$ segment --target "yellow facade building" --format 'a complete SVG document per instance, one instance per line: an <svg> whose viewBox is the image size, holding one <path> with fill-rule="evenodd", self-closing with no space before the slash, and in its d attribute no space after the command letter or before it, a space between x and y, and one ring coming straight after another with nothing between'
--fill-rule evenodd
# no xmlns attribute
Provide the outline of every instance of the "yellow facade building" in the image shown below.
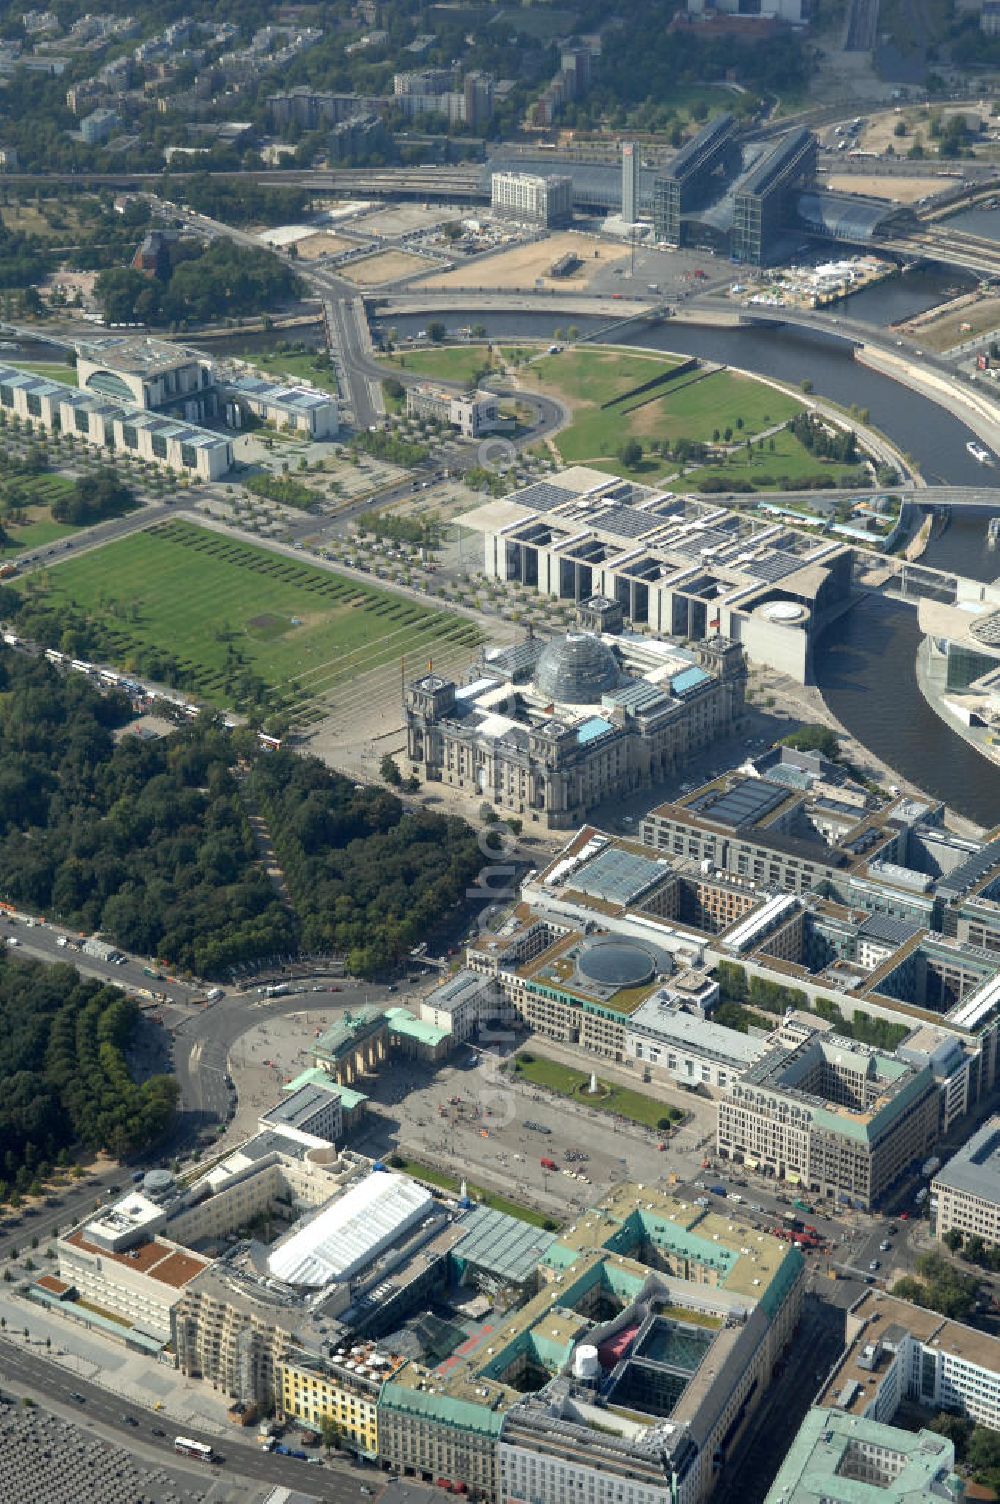
<svg viewBox="0 0 1000 1504"><path fill-rule="evenodd" d="M329 1357L320 1357L300 1351L290 1352L279 1362L276 1385L283 1414L320 1430L327 1421L335 1425L349 1447L362 1455L374 1458L378 1451L378 1429L377 1406L383 1383L398 1371L404 1360L378 1351L372 1344L361 1344L355 1347L339 1350Z"/></svg>

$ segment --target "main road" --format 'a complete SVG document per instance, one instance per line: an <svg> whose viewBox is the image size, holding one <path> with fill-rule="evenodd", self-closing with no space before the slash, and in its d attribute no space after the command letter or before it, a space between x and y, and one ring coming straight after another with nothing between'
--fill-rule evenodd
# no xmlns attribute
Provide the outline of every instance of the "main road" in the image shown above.
<svg viewBox="0 0 1000 1504"><path fill-rule="evenodd" d="M207 1490L216 1476L211 1467L182 1462L175 1452L173 1442L178 1426L159 1413L118 1397L31 1350L30 1343L9 1331L0 1335L0 1359L4 1388L28 1394L39 1404L70 1416L76 1425L100 1426L114 1433L112 1443L127 1447L130 1453L161 1467L181 1468L200 1477ZM317 1488L330 1504L359 1504L366 1478L375 1480L372 1471L342 1461L317 1468L301 1461L261 1451L260 1447L238 1437L238 1433L227 1434L220 1443L219 1435L198 1431L185 1422L184 1435L220 1449L226 1476L231 1471L252 1482L256 1489L263 1482L313 1495ZM126 1413L138 1423L133 1427L122 1419ZM30 1331L31 1310L26 1310L26 1323ZM155 1429L167 1433L162 1436L153 1435Z"/></svg>

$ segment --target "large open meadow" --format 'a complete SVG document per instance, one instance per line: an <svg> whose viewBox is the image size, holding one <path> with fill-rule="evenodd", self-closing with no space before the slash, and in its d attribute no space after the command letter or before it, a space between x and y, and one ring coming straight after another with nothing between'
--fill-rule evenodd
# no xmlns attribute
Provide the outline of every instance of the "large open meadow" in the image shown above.
<svg viewBox="0 0 1000 1504"><path fill-rule="evenodd" d="M402 370L436 381L460 383L466 386L474 385L480 372L491 364L491 355L487 344L457 346L402 348L391 355L380 357L380 363L386 367L386 375L391 376L395 371Z"/></svg>
<svg viewBox="0 0 1000 1504"><path fill-rule="evenodd" d="M338 688L373 669L403 659L413 674L437 651L461 647L471 657L480 637L474 624L456 613L426 607L407 598L183 521L171 520L59 565L47 573L48 597L73 603L106 626L123 666L136 646L170 646L205 700L224 707L232 653L281 694L300 722L316 721L336 701Z"/></svg>
<svg viewBox="0 0 1000 1504"><path fill-rule="evenodd" d="M731 445L734 451L726 464L705 466L689 476L692 487L721 478L766 489L784 478L801 485L829 472L831 464L817 459L783 426L803 408L796 398L754 378L726 369L682 368L682 357L589 346L535 359L523 374L524 385L558 396L571 410L573 420L553 437L562 459L569 464L586 464L620 474L619 450L629 439L640 443L645 453L632 472L644 480L654 481L677 474L677 462L659 451L681 440ZM748 439L753 445L752 456L744 449Z"/></svg>

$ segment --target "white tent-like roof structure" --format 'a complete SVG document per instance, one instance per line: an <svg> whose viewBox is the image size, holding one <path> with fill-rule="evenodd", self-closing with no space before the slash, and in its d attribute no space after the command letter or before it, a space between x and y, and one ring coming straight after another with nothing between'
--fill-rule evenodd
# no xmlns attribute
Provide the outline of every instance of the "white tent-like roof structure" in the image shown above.
<svg viewBox="0 0 1000 1504"><path fill-rule="evenodd" d="M434 1200L425 1188L406 1177L376 1170L325 1207L304 1225L300 1224L273 1249L268 1259L269 1272L288 1284L321 1287L331 1282L345 1280L370 1263L387 1247L426 1215Z"/></svg>

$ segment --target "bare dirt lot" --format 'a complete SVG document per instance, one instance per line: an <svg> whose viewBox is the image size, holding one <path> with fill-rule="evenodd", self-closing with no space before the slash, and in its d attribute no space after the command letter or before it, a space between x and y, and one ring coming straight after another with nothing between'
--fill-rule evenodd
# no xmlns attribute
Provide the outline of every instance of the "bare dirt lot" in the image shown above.
<svg viewBox="0 0 1000 1504"><path fill-rule="evenodd" d="M834 192L860 194L910 204L941 191L947 183L940 175L915 177L882 175L874 173L870 175L831 173L827 179L828 188Z"/></svg>
<svg viewBox="0 0 1000 1504"><path fill-rule="evenodd" d="M312 260L325 255L343 252L351 248L352 242L328 232L321 231L298 242L297 247L297 254L301 259Z"/></svg>
<svg viewBox="0 0 1000 1504"><path fill-rule="evenodd" d="M944 309L940 317L920 322L919 333L921 341L936 351L946 351L975 337L992 332L1000 328L1000 297L983 297L971 302L965 299L959 300L959 306Z"/></svg>
<svg viewBox="0 0 1000 1504"><path fill-rule="evenodd" d="M359 286L378 286L409 276L426 268L430 263L423 258L403 251L383 251L369 257L365 257L338 269L338 274Z"/></svg>
<svg viewBox="0 0 1000 1504"><path fill-rule="evenodd" d="M390 237L411 233L417 230L427 230L449 219L455 218L462 211L450 211L443 206L427 207L415 204L401 204L383 207L362 217L357 223L357 227L362 233Z"/></svg>
<svg viewBox="0 0 1000 1504"><path fill-rule="evenodd" d="M533 289L539 281L543 287L557 290L563 288L579 291L587 288L601 268L628 258L630 248L594 237L563 231L549 237L478 261L471 265L426 279L421 285L428 288L510 290ZM551 265L570 253L579 257L582 264L568 277L554 278L548 275Z"/></svg>

